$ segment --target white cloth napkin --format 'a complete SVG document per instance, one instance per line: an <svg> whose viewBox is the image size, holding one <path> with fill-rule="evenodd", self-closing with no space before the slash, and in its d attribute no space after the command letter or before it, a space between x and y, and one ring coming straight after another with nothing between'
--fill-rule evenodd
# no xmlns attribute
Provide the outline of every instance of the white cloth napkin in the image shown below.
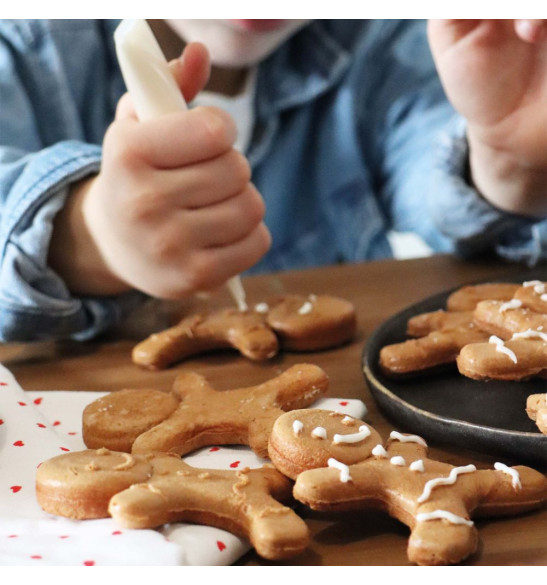
<svg viewBox="0 0 547 585"><path fill-rule="evenodd" d="M217 528L181 523L165 526L157 530L121 530L112 519L75 521L46 514L38 505L35 495L35 472L41 462L64 452L86 449L81 436L81 417L84 407L105 393L70 391L24 392L10 371L0 365L0 565L51 566L106 565L205 566L232 564L250 549L247 541ZM257 468L266 463L245 446L210 446L183 458L189 465L202 468L231 469L248 467ZM363 420L366 414L366 407L362 401L328 398L315 402L314 407L335 410Z"/></svg>

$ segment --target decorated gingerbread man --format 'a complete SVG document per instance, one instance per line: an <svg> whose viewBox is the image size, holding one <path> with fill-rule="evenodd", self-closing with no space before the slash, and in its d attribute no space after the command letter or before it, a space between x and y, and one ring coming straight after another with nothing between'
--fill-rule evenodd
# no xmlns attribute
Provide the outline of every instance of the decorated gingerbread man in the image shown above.
<svg viewBox="0 0 547 585"><path fill-rule="evenodd" d="M277 420L270 441L270 455L277 469L296 479L293 493L296 499L315 510L343 511L374 507L382 509L411 528L408 550L409 560L422 565L436 565L457 563L476 551L478 534L471 515L502 515L519 513L541 506L547 500L547 480L541 473L524 466L510 467L498 462L494 469L478 470L473 464L459 467L427 458L427 445L421 437L393 432L384 447L373 428L361 421L334 416L330 412L310 409L286 413ZM319 463L326 459L326 465L314 468L318 463L315 459L315 452L321 452Z"/></svg>

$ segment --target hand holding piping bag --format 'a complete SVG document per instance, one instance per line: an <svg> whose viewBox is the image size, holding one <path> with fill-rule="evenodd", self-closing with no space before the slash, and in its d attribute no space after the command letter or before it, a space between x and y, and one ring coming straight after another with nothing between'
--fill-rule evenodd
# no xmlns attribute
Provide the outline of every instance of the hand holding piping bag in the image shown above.
<svg viewBox="0 0 547 585"><path fill-rule="evenodd" d="M116 36L122 65L130 93L120 98L115 117L104 137L100 172L73 185L67 204L58 215L50 253L51 263L74 293L82 295L114 295L135 289L157 298L177 300L198 292L215 289L258 262L270 247L270 234L263 222L265 207L261 196L250 181L250 169L247 159L233 147L237 132L232 118L225 111L210 107L187 109L182 94L190 101L203 87L209 75L209 56L202 44L190 43L181 57L168 66L146 21L125 21ZM245 308L243 290L237 278L231 281L231 289L236 291L239 308Z"/></svg>
<svg viewBox="0 0 547 585"><path fill-rule="evenodd" d="M116 47L120 65L129 93L133 100L138 118L142 121L151 120L170 113L179 112L187 109L186 102L151 30L144 20L129 20L121 23L115 34ZM240 310L246 310L245 293L238 275L228 279L227 285Z"/></svg>

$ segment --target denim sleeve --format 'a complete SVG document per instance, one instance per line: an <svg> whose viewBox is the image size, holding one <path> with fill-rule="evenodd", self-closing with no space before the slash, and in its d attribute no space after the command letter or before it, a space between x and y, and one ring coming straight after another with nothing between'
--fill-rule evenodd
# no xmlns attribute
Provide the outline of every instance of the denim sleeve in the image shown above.
<svg viewBox="0 0 547 585"><path fill-rule="evenodd" d="M116 298L77 298L72 296L62 280L47 264L48 249L54 217L65 201L72 183L86 176L97 172L100 166L101 150L99 146L79 141L61 141L47 147L41 144L41 125L45 120L35 121L26 87L18 79L13 59L5 47L0 46L0 179L0 341L24 341L66 338L86 339L96 335L112 325L141 299L141 294L132 293Z"/></svg>
<svg viewBox="0 0 547 585"><path fill-rule="evenodd" d="M0 339L4 341L24 341L67 338L86 339L95 336L114 324L144 297L138 293L130 293L114 298L78 298L72 296L61 278L47 266L47 258L53 220L58 210L63 206L71 184L83 177L98 170L101 150L96 146L72 142L66 142L0 164L1 221L0 232ZM6 148L1 148L0 157L13 158L13 153L9 157Z"/></svg>

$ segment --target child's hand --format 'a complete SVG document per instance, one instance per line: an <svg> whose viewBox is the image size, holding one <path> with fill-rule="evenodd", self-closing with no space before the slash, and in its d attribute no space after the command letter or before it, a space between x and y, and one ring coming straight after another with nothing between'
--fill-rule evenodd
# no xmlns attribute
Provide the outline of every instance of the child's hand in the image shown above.
<svg viewBox="0 0 547 585"><path fill-rule="evenodd" d="M509 211L539 216L547 216L547 107L547 22L540 20L529 21L509 20L440 20L429 23L429 36L436 63L448 96L457 110L467 119L472 177L480 192L494 204Z"/></svg>
<svg viewBox="0 0 547 585"><path fill-rule="evenodd" d="M250 170L246 158L232 147L237 133L232 119L223 111L213 108L201 108L168 115L151 121L138 122L128 97L124 96L119 105L116 118L104 138L102 167L99 175L82 185L63 214L73 218L78 216L94 261L80 260L78 273L64 275L74 292L93 294L113 294L132 287L157 297L176 299L197 291L214 288L256 263L269 248L270 236L263 222L264 206L261 196L250 182ZM189 45L181 63L174 64L185 98L189 101L207 80L208 60L201 46Z"/></svg>

